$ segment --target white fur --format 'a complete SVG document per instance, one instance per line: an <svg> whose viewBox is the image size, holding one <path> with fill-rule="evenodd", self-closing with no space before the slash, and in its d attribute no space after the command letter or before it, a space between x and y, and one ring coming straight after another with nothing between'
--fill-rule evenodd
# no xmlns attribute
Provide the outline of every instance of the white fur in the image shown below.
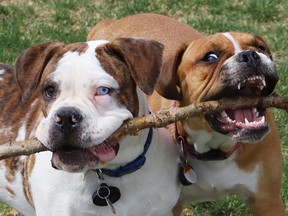
<svg viewBox="0 0 288 216"><path fill-rule="evenodd" d="M223 63L223 67L225 66L226 68L225 73L231 74L230 75L230 77L233 77L233 80L231 80L231 83L236 85L240 82L240 78L237 75L241 69L240 67L239 69L239 64L237 64L237 62L236 57L237 59L237 53L229 58ZM265 65L265 72L263 69L263 73L269 73L274 71L274 65L272 61L269 57L262 53L256 51L256 52L259 56L261 59L262 64Z"/></svg>
<svg viewBox="0 0 288 216"><path fill-rule="evenodd" d="M258 186L257 182L260 174L261 165L257 165L251 172L241 171L238 167L235 160L237 153L236 152L227 159L218 161L205 161L190 159L190 162L197 175L197 182L189 186L184 186L181 192L180 198L180 202L184 204L184 203L208 201L219 199L231 194L238 194L244 201L251 192L256 193ZM183 126L191 138L188 143L193 143L196 150L201 153L207 152L212 149L216 149L222 146L232 146L236 144L238 140L233 140L228 137L217 132L212 132L210 133L204 130L193 130L186 125Z"/></svg>
<svg viewBox="0 0 288 216"><path fill-rule="evenodd" d="M259 163L251 172L246 172L239 169L234 159L236 155L232 155L231 157L225 160L221 161L207 161L191 160L192 167L197 174L197 183L190 186L185 186L181 192L181 198L180 202L184 203L195 202L209 201L219 199L224 197L230 194L237 194L244 200L246 200L251 192L256 193L258 186L259 175L262 168Z"/></svg>
<svg viewBox="0 0 288 216"><path fill-rule="evenodd" d="M237 72L238 74L240 69L239 66L240 65L236 63L237 54L243 51L243 50L240 45L237 41L231 34L227 32L222 34L233 44L235 52L235 54L226 60L223 64L227 69L226 71L230 74L235 74L235 76L234 82L236 86L239 82L239 81L237 78L240 76L236 76ZM267 67L266 71L273 71L274 64L273 63L271 59L266 55L260 52L255 51L260 56L262 64L263 64Z"/></svg>
<svg viewBox="0 0 288 216"><path fill-rule="evenodd" d="M67 106L77 107L82 113L86 117L85 120L83 129L82 140L87 140L84 147L89 147L102 142L114 131L122 125L123 121L129 118L132 118L132 114L124 107L121 107L114 98L107 95L98 96L97 99L92 98L98 87L103 86L115 89L120 89L115 79L105 72L97 58L94 51L97 46L107 42L103 41L98 42L89 42L89 49L84 53L80 54L77 52L67 52L59 62L57 67L51 76L53 81L60 84L61 93L52 106L47 117L41 121L37 129L36 136L45 146L50 139L54 139L47 132L52 125L54 121L53 119L58 109Z"/></svg>
<svg viewBox="0 0 288 216"><path fill-rule="evenodd" d="M18 131L18 134L15 140L16 141L21 141L25 140L26 134L26 122L23 122L21 126Z"/></svg>
<svg viewBox="0 0 288 216"><path fill-rule="evenodd" d="M29 136L29 138L34 138L35 136L35 132L34 130L32 131L28 134L26 134L27 128L27 120L29 119L31 111L29 110L27 110L27 114L23 120L22 119L22 123L19 129L18 128L18 133L16 138L15 141L23 141L28 138L26 137ZM34 108L38 102L38 99L35 99L31 104L31 106L30 106L33 113ZM39 120L41 118L42 120L42 116L39 116Z"/></svg>
<svg viewBox="0 0 288 216"><path fill-rule="evenodd" d="M64 55L50 78L55 82L60 83L61 93L48 111L48 117L42 119L36 133L38 139L45 144L50 139L54 139L48 133L54 113L61 107L73 106L81 110L87 120L84 131L88 134L90 131L92 142L84 146L88 147L95 143L102 142L127 119L133 117L129 110L117 103L115 98L105 95L96 102L89 95L94 95L96 88L100 86L107 86L113 88L120 88L118 82L103 70L95 56L94 50L97 45L102 43L89 42L89 48L84 54L69 52ZM95 215L100 216L114 215L108 207L95 206L92 202L92 196L101 183L94 171L90 170L80 173L71 173L54 169L51 165L51 152L47 151L36 154L35 165L29 180L35 209L29 205L23 194L21 168L16 175L17 180L13 185L7 182L0 181L0 188L6 192L0 194L0 198L19 210L24 216L54 216L58 215L65 216L72 216L76 215L87 216ZM109 177L104 175L105 180L108 185L118 187L121 192L121 198L114 205L118 216L167 216L172 215L172 209L176 203L180 193L180 184L177 177L178 171L178 153L176 145L167 129L153 129L153 135L151 145L146 154L146 161L143 167L132 173L119 177ZM139 131L138 136L126 136L120 140L120 148L116 157L103 167L107 168L114 168L127 163L138 157L143 151L149 129ZM136 89L139 100L139 116L146 115L149 111L145 95L140 89ZM17 192L15 196L9 196L9 192L4 187L8 185ZM18 135L19 139L23 136L24 126L19 129ZM0 172L1 179L5 179L4 172ZM81 137L85 139L85 132Z"/></svg>
<svg viewBox="0 0 288 216"><path fill-rule="evenodd" d="M241 46L239 44L233 37L229 32L223 33L223 35L233 44L235 51L236 54L243 51L241 48Z"/></svg>
<svg viewBox="0 0 288 216"><path fill-rule="evenodd" d="M23 169L23 164L25 160L26 156L22 156L18 158L22 167L19 167L20 170L15 173L15 181L11 183L7 179L7 171L5 167L4 160L0 161L0 189L1 191L0 196L0 200L2 200L9 205L12 206L21 212L25 212L25 215L30 216L31 214L31 216L35 215L33 207L29 205L29 204L24 194L23 188L22 186L23 180L21 172L21 169ZM7 188L11 189L15 194L10 194L12 193L8 192ZM14 172L9 174L14 175Z"/></svg>
<svg viewBox="0 0 288 216"><path fill-rule="evenodd" d="M2 75L6 72L3 68L1 71L0 69L0 76ZM2 78L1 76L0 79L0 81L4 79Z"/></svg>
<svg viewBox="0 0 288 216"><path fill-rule="evenodd" d="M177 151L173 142L171 142L170 134L164 129L154 130L152 143L146 155L146 163L142 168L131 174L117 178L104 176L108 185L115 186L119 188L121 192L121 197L119 201L113 204L119 216L133 216L137 215L150 216L167 216L172 215L171 210L179 197L180 186L177 182ZM89 171L85 174L81 173L70 173L53 169L50 164L51 152L45 152L37 155L36 163L31 180L32 191L37 214L41 216L50 215L59 215L63 216L80 215L113 215L109 208L96 206L92 203L92 195L96 190L99 185L98 179L93 171ZM136 137L132 142L131 136L120 143L122 149L118 152L119 157L124 158L128 155L136 155L134 149L133 145L143 147L142 139L147 137L140 134L140 138ZM144 134L147 135L147 130L144 130Z"/></svg>
<svg viewBox="0 0 288 216"><path fill-rule="evenodd" d="M194 130L189 127L190 126L185 123L184 124L184 128L188 135L189 133L188 142L190 143L194 143L194 146L197 151L197 152L202 153L206 152L212 149L216 149L220 147L227 146L234 146L237 142L237 140L233 140L231 139L227 136L219 133L215 131L210 133L204 130Z"/></svg>
<svg viewBox="0 0 288 216"><path fill-rule="evenodd" d="M120 177L111 177L105 176L105 180L108 185L115 186L119 188L121 192L121 197L119 201L114 204L118 216L140 215L147 216L167 216L172 215L171 210L177 201L180 191L180 185L177 178L178 156L176 146L172 140L169 132L165 129L153 129L153 137L151 145L146 155L146 162L142 168L131 174ZM92 195L98 187L100 182L95 173L90 170L86 173L70 173L53 169L50 164L51 152L44 152L36 155L36 164L31 179L32 192L37 214L38 216L55 215L67 216L74 215L113 215L109 208L96 206L92 203ZM128 136L121 141L118 155L106 167L113 168L130 161L134 159L143 151L143 147L148 135L148 129L140 132L138 136ZM140 105L139 115L148 113L148 109L144 94L138 89Z"/></svg>

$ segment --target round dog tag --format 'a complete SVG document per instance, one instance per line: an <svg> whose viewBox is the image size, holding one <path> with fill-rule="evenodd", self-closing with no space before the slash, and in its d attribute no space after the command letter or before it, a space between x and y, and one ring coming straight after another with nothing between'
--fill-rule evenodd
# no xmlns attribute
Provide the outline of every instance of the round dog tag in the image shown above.
<svg viewBox="0 0 288 216"><path fill-rule="evenodd" d="M110 205L110 203L106 201L111 201L109 202L113 203L117 202L120 199L121 195L120 191L117 187L109 186L105 183L101 183L99 188L93 193L92 198L94 204L98 206L106 206Z"/></svg>
<svg viewBox="0 0 288 216"><path fill-rule="evenodd" d="M189 165L183 165L185 166L180 165L179 172L178 176L179 176L180 181L182 185L187 186L197 182L197 176L195 172L191 166Z"/></svg>

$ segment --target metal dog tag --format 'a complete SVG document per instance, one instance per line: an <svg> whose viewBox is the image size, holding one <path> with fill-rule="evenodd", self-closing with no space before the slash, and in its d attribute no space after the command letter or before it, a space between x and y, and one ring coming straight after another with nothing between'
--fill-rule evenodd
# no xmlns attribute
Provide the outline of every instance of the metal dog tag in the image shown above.
<svg viewBox="0 0 288 216"><path fill-rule="evenodd" d="M178 177L180 181L183 186L187 186L197 182L197 176L191 165L189 163L185 152L184 149L183 143L184 141L182 137L178 137L179 148L180 158L179 168Z"/></svg>
<svg viewBox="0 0 288 216"><path fill-rule="evenodd" d="M96 191L93 193L92 198L93 203L98 206L109 206L110 210L111 208L112 213L116 214L116 210L113 205L113 203L117 202L120 198L121 197L121 193L119 189L117 187L109 186L105 183L102 171L100 170L102 169L97 169L99 170L95 170L100 182L102 182Z"/></svg>
<svg viewBox="0 0 288 216"><path fill-rule="evenodd" d="M118 188L111 186L109 186L105 183L101 183L100 186L92 196L93 203L98 206L109 206L109 207L114 214L116 214L116 210L113 205L113 203L117 202L120 199L121 195L120 191Z"/></svg>
<svg viewBox="0 0 288 216"><path fill-rule="evenodd" d="M184 165L184 167L181 163L179 167L179 172L178 176L180 181L182 185L187 186L197 182L197 176L195 172L192 167L188 164Z"/></svg>

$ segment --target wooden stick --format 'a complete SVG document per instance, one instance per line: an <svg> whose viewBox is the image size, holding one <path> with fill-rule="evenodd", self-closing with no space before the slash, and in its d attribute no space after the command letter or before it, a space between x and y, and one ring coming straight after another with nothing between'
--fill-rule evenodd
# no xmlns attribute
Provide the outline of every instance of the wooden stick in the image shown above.
<svg viewBox="0 0 288 216"><path fill-rule="evenodd" d="M279 95L275 93L271 96L254 98L241 97L233 99L223 99L216 101L209 101L196 104L192 104L186 107L167 109L169 110L160 111L143 117L139 117L128 120L116 131L107 139L119 139L121 136L129 134L130 135L135 135L142 129L152 127L164 127L174 122L184 120L193 117L205 114L209 114L222 111L228 109L234 109L242 107L260 107L264 108L273 107L285 110L287 113L288 109L288 100ZM28 155L39 152L47 150L36 138L18 142L14 141L14 142L7 143L0 145L0 160L5 158L23 155Z"/></svg>

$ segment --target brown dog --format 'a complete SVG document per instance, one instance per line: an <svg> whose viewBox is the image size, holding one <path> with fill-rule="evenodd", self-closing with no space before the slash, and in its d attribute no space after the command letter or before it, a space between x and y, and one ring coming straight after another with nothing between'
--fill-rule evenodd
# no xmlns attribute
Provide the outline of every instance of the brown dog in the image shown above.
<svg viewBox="0 0 288 216"><path fill-rule="evenodd" d="M255 35L235 32L227 33L219 33L205 37L192 28L164 16L153 14L139 14L118 20L105 20L96 25L88 35L88 40L103 39L111 39L130 36L145 37L160 41L165 47L162 73L156 88L158 92L153 94L149 102L153 111L169 108L175 106L185 106L192 103L218 99L226 97L230 98L236 96L265 96L272 93L277 82L278 78L269 48L262 38ZM193 201L198 202L218 199L230 194L237 194L243 199L254 215L284 215L284 207L280 197L282 174L280 144L277 128L271 111L253 107L242 108L244 109L226 110L221 113L196 117L177 123L176 136L188 141L184 148L190 163L197 176L197 182L189 186L183 187L178 207L174 209L176 214L180 214L179 207ZM175 130L172 125L171 131L174 137Z"/></svg>

